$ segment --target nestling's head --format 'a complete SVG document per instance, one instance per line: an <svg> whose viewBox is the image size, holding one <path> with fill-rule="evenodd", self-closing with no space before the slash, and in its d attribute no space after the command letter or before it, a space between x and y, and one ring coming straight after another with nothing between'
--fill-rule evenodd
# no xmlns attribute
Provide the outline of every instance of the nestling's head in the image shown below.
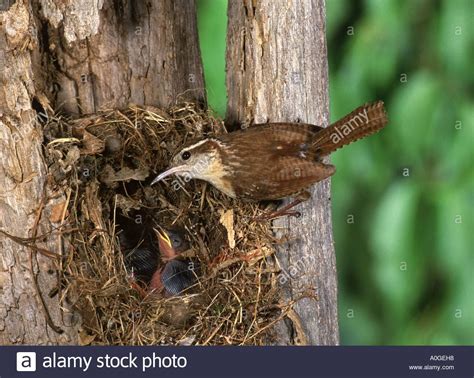
<svg viewBox="0 0 474 378"><path fill-rule="evenodd" d="M189 244L185 238L183 230L176 228L166 228L159 226L155 230L158 241L161 257L163 261L171 260L175 258L180 254L189 249Z"/></svg>

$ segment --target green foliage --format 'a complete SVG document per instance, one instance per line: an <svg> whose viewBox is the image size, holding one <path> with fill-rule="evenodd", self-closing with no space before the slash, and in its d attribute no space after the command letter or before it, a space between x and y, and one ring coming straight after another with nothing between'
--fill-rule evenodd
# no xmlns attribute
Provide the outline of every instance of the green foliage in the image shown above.
<svg viewBox="0 0 474 378"><path fill-rule="evenodd" d="M227 19L226 15L227 9L227 0L197 0L198 25L201 51L203 61L207 96L210 108L223 117L225 114L227 100L227 96L225 84L225 55L226 35Z"/></svg>
<svg viewBox="0 0 474 378"><path fill-rule="evenodd" d="M474 135L473 76L472 71L474 36L469 20L472 10L469 0L357 0L332 0L327 2L327 29L330 75L331 120L336 120L360 104L377 99L384 99L391 123L381 133L336 152L332 158L339 171L333 178L333 217L339 278L341 339L343 344L474 344L474 303L472 296L474 288L473 187ZM198 0L201 40L210 105L223 116L225 107L224 66L226 1Z"/></svg>
<svg viewBox="0 0 474 378"><path fill-rule="evenodd" d="M471 344L474 340L472 327L474 323L473 288L473 229L472 204L473 162L472 134L473 120L472 94L467 90L472 83L472 55L468 47L472 42L472 33L468 32L468 1L444 1L440 4L428 1L373 0L355 4L340 0L327 2L328 24L337 23L338 29L328 28L328 42L330 73L331 118L335 120L360 103L380 98L386 100L390 121L388 127L376 136L356 144L335 154L333 159L339 171L333 178L334 223L341 292L340 304L342 340L345 344ZM355 332L350 329L371 329L376 332ZM354 215L354 223L346 223L348 214ZM346 34L351 25L355 32ZM352 317L346 316L349 308Z"/></svg>

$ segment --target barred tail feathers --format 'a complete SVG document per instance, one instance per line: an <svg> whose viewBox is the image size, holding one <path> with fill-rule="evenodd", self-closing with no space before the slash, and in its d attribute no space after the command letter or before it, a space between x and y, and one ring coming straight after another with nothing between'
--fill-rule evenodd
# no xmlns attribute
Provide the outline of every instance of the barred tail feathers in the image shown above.
<svg viewBox="0 0 474 378"><path fill-rule="evenodd" d="M317 133L315 141L313 143L313 147L317 152L318 156L325 156L344 146L381 130L387 124L388 120L383 101L376 101L378 102L362 105L344 117Z"/></svg>

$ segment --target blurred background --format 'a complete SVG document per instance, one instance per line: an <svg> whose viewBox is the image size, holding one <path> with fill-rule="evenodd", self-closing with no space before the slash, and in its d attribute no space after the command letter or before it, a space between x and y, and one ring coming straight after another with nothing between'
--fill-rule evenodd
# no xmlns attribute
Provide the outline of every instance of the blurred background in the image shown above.
<svg viewBox="0 0 474 378"><path fill-rule="evenodd" d="M472 28L473 3L467 0L327 0L327 38L329 57L330 103L331 121L336 120L363 103L379 99L385 100L390 120L389 126L381 133L335 153L332 159L338 170L332 180L333 218L339 282L339 313L342 344L405 345L474 344L474 167L474 100L474 34ZM226 105L225 66L226 0L198 0L198 22L208 96L211 108L224 118Z"/></svg>

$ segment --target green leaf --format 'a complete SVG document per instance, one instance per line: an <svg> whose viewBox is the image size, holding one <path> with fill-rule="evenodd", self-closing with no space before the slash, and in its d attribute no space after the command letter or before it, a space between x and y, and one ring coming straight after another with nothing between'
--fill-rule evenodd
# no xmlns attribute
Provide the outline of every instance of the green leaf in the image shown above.
<svg viewBox="0 0 474 378"><path fill-rule="evenodd" d="M416 251L416 236L413 231L413 224L417 221L416 216L417 205L420 193L414 182L406 180L395 182L384 196L377 209L371 231L371 244L374 261L373 272L376 284L380 291L388 317L393 325L400 324L408 319L411 310L419 295L420 284L423 274L422 257L423 251Z"/></svg>

